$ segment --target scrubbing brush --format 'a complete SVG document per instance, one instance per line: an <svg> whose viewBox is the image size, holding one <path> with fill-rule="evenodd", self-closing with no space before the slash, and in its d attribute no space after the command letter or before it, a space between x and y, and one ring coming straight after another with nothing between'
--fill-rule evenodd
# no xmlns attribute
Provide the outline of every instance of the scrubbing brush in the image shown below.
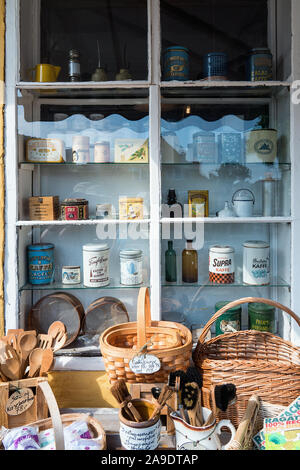
<svg viewBox="0 0 300 470"><path fill-rule="evenodd" d="M225 412L227 410L228 406L234 403L236 399L236 388L234 384L225 384L221 385L211 386L212 412L209 417L205 424L207 426L213 423L213 422L221 411Z"/></svg>
<svg viewBox="0 0 300 470"><path fill-rule="evenodd" d="M185 411L186 409L189 419L189 421L192 426L196 426L197 425L196 418L198 399L200 393L199 388L196 382L188 382L184 384L181 395L182 399L182 404Z"/></svg>

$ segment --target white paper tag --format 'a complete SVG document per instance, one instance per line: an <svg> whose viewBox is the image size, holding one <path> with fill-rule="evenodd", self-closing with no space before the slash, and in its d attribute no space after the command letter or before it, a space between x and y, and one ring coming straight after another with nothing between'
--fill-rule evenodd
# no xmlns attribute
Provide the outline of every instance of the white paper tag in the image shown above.
<svg viewBox="0 0 300 470"><path fill-rule="evenodd" d="M129 363L129 366L132 372L136 374L152 374L159 371L161 367L161 363L159 359L155 356L150 354L143 354L135 356Z"/></svg>
<svg viewBox="0 0 300 470"><path fill-rule="evenodd" d="M23 388L13 393L9 398L6 404L6 412L8 415L15 416L22 414L32 406L34 402L34 395L31 389L27 388Z"/></svg>

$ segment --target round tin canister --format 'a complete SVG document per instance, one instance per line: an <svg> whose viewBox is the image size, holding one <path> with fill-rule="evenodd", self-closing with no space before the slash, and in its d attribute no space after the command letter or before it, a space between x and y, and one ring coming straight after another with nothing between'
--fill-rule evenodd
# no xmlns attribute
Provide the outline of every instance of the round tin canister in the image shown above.
<svg viewBox="0 0 300 470"><path fill-rule="evenodd" d="M241 318L242 310L241 306L236 306L227 311L220 316L216 321L216 336L218 336L225 333L229 333L241 330ZM228 301L218 301L215 306L215 312L219 311L222 308L230 302Z"/></svg>
<svg viewBox="0 0 300 470"><path fill-rule="evenodd" d="M209 248L209 278L210 282L220 284L227 284L234 283L235 268L234 257L234 248L229 246L224 246L216 245Z"/></svg>
<svg viewBox="0 0 300 470"><path fill-rule="evenodd" d="M216 159L216 153L217 147L216 143L215 134L211 132L198 132L193 134L193 157L194 161L204 162L209 163L215 163Z"/></svg>
<svg viewBox="0 0 300 470"><path fill-rule="evenodd" d="M103 141L101 142L95 143L94 150L94 162L97 163L105 163L110 162L110 143L107 141Z"/></svg>
<svg viewBox="0 0 300 470"><path fill-rule="evenodd" d="M50 243L46 244L35 244L27 246L28 272L28 282L33 285L37 285L48 284L53 281L54 273L54 245Z"/></svg>
<svg viewBox="0 0 300 470"><path fill-rule="evenodd" d="M248 303L248 329L251 330L265 331L266 332L275 333L275 307L268 305L260 303Z"/></svg>
<svg viewBox="0 0 300 470"><path fill-rule="evenodd" d="M78 198L76 199L65 199L61 204L61 219L64 220L84 220L88 219L89 216L88 201L84 199L80 199Z"/></svg>
<svg viewBox="0 0 300 470"><path fill-rule="evenodd" d="M75 135L77 136L73 136L72 143L72 150L73 162L76 163L88 163L90 160L90 138L87 136L79 135Z"/></svg>
<svg viewBox="0 0 300 470"><path fill-rule="evenodd" d="M143 282L142 263L142 258L143 252L140 250L121 250L120 253L120 280L121 284L126 285L138 285Z"/></svg>
<svg viewBox="0 0 300 470"><path fill-rule="evenodd" d="M246 155L245 157L246 163L272 163L275 161L277 154L277 130L273 129L256 129L246 133L245 137L246 147Z"/></svg>
<svg viewBox="0 0 300 470"><path fill-rule="evenodd" d="M109 285L110 281L109 274L109 248L107 244L94 244L90 243L83 246L83 282L85 286L90 287L101 287Z"/></svg>
<svg viewBox="0 0 300 470"><path fill-rule="evenodd" d="M243 243L243 282L250 285L268 285L270 282L270 246L268 243L261 241L251 240Z"/></svg>
<svg viewBox="0 0 300 470"><path fill-rule="evenodd" d="M187 48L179 46L168 47L164 52L163 61L164 81L177 80L182 81L189 80L189 53Z"/></svg>
<svg viewBox="0 0 300 470"><path fill-rule="evenodd" d="M272 54L268 48L256 48L251 50L248 58L247 65L247 81L265 81L272 80L273 76L272 69Z"/></svg>
<svg viewBox="0 0 300 470"><path fill-rule="evenodd" d="M204 56L203 61L203 78L211 80L227 80L227 69L228 57L226 53L209 53Z"/></svg>
<svg viewBox="0 0 300 470"><path fill-rule="evenodd" d="M158 447L161 435L161 422L159 413L154 419L149 419L155 408L155 404L148 400L133 399L132 402L144 420L142 422L130 421L125 412L125 408L121 407L119 411L120 429L120 436L122 447L128 450L154 450Z"/></svg>
<svg viewBox="0 0 300 470"><path fill-rule="evenodd" d="M79 284L81 281L81 277L80 266L63 266L62 269L62 283L65 284Z"/></svg>

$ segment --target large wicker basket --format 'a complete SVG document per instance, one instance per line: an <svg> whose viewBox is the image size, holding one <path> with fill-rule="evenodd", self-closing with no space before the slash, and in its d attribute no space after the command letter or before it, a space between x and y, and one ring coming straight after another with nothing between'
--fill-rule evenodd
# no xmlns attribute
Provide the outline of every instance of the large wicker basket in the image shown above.
<svg viewBox="0 0 300 470"><path fill-rule="evenodd" d="M209 389L214 385L225 383L234 383L237 388L237 400L235 405L229 407L227 413L219 415L221 419L225 417L229 418L235 426L239 425L246 410L248 401L253 394L259 395L260 399L271 404L287 406L300 395L300 349L289 342L271 333L252 330L240 331L233 333L226 333L205 342L205 339L210 328L217 318L227 311L235 306L251 302L258 302L270 305L286 312L300 325L300 321L296 314L286 307L274 301L261 298L250 297L231 302L215 313L205 326L193 354L194 363L201 370L203 377L203 387Z"/></svg>
<svg viewBox="0 0 300 470"><path fill-rule="evenodd" d="M151 321L150 304L149 292L147 288L141 288L139 292L137 310L137 322L133 322L117 325L109 328L100 336L100 347L106 369L110 382L112 383L119 379L124 379L129 383L155 383L166 382L170 371L181 369L186 370L190 363L192 348L192 336L190 330L183 325L178 323L163 321ZM152 374L136 374L132 372L129 366L129 361L141 351L146 351L156 356L161 361L161 367L159 371Z"/></svg>

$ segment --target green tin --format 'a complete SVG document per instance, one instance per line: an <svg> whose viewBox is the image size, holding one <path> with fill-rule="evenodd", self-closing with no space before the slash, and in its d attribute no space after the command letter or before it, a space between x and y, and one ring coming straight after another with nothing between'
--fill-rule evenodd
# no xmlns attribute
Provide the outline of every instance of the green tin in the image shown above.
<svg viewBox="0 0 300 470"><path fill-rule="evenodd" d="M255 330L273 333L275 333L275 307L268 305L260 303L248 303L248 326L249 330Z"/></svg>
<svg viewBox="0 0 300 470"><path fill-rule="evenodd" d="M241 306L237 306L230 309L225 313L222 314L216 321L216 337L225 333L230 333L241 330L241 316L242 310ZM229 303L229 301L218 301L215 306L215 313L219 310Z"/></svg>

